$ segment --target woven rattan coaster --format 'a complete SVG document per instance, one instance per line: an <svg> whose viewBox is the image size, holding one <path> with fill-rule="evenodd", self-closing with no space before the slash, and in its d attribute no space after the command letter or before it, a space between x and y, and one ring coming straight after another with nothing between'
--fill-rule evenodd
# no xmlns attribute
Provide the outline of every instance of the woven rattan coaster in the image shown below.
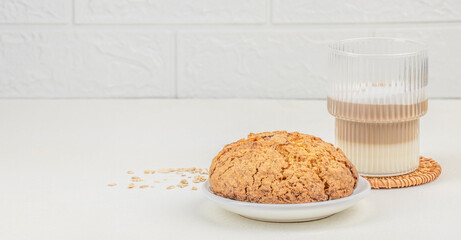
<svg viewBox="0 0 461 240"><path fill-rule="evenodd" d="M420 160L419 167L414 171L410 173L404 175L387 177L370 177L362 176L369 181L373 189L382 189L399 188L415 186L427 183L432 181L436 179L441 173L441 166L437 162L430 158L427 158L420 156Z"/></svg>

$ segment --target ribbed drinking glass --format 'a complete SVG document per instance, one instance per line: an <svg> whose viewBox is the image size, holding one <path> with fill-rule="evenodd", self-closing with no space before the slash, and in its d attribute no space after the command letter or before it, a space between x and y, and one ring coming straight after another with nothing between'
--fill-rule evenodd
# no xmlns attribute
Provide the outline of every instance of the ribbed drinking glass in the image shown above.
<svg viewBox="0 0 461 240"><path fill-rule="evenodd" d="M427 48L425 44L408 40L388 38L361 38L344 40L331 44L329 50L329 86L327 102L329 112L336 118L335 123L336 145L342 149L350 160L354 163L360 174L368 176L388 176L405 174L414 171L419 165L419 118L426 113L428 104L427 100L428 68Z"/></svg>

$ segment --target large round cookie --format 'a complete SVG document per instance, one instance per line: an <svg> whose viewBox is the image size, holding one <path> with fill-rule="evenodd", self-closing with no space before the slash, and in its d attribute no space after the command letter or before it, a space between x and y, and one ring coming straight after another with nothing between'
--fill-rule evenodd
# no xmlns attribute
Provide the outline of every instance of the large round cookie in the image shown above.
<svg viewBox="0 0 461 240"><path fill-rule="evenodd" d="M211 189L215 194L227 198L250 202L280 204L317 202L345 197L350 195L356 186L358 177L357 171L341 150L317 137L295 132L278 131L274 132L266 132L255 134L250 134L247 139L243 139L225 146L213 160L210 169L209 178Z"/></svg>

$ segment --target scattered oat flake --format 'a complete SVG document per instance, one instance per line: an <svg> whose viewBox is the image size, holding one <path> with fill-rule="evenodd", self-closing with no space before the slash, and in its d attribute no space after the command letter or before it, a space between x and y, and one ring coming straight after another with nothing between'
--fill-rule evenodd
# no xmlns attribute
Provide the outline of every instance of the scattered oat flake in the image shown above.
<svg viewBox="0 0 461 240"><path fill-rule="evenodd" d="M139 177L133 177L131 178L133 182L139 182L143 181L143 179Z"/></svg>
<svg viewBox="0 0 461 240"><path fill-rule="evenodd" d="M193 191L197 190L197 187L192 187L191 190L195 190Z"/></svg>
<svg viewBox="0 0 461 240"><path fill-rule="evenodd" d="M174 172L179 175L183 178L178 185L172 185L167 187L167 189L172 189L177 187L181 188L188 187L190 181L194 183L198 183L206 181L208 177L208 169L204 168L198 168L192 167L190 168L163 168L156 171L149 169L144 170L144 174L153 174L157 172L160 173L172 173ZM135 182L141 182L145 180L140 177L134 176L130 178L133 183L128 185L128 188L135 188ZM146 188L150 187L153 188L156 186L142 185L138 188ZM107 185L111 187L118 185L114 183L112 184ZM127 171L128 174L134 174L134 171ZM154 183L161 183L161 180L155 180ZM197 187L192 187L191 190L197 190ZM164 183L168 179L163 179ZM193 179L188 181L186 178Z"/></svg>
<svg viewBox="0 0 461 240"><path fill-rule="evenodd" d="M206 181L207 179L206 177L199 175L195 175L197 176L194 176L193 182L196 183L198 183Z"/></svg>
<svg viewBox="0 0 461 240"><path fill-rule="evenodd" d="M112 183L107 185L110 187L112 187L117 185L118 184Z"/></svg>

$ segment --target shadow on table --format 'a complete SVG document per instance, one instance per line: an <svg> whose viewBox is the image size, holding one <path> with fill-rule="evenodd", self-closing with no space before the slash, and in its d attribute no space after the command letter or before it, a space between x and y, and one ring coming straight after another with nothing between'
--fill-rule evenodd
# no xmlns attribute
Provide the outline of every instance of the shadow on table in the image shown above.
<svg viewBox="0 0 461 240"><path fill-rule="evenodd" d="M317 231L315 232L330 231L333 229L348 228L352 226L362 224L370 220L374 210L371 202L364 199L352 207L329 217L322 219L308 222L290 223L281 223L265 222L249 219L223 209L211 202L207 201L202 201L195 207L196 215L206 221L216 226L228 229L231 228L251 228L257 230L272 229L270 230L310 231L308 232Z"/></svg>

